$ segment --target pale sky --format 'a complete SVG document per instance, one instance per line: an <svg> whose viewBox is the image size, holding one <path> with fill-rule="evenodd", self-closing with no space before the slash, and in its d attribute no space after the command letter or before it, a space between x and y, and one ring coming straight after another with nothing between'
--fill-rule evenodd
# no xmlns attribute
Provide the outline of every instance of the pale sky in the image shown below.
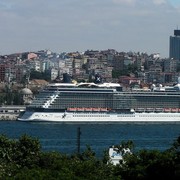
<svg viewBox="0 0 180 180"><path fill-rule="evenodd" d="M173 35L174 29L180 28L180 0L0 0L0 53L1 55L13 53L18 53L28 51L36 51L45 49L49 49L56 53L77 51L81 52L88 49L99 50L114 49L120 52L122 51L145 52L149 54L154 53L160 53L161 57L169 57L169 36Z"/></svg>

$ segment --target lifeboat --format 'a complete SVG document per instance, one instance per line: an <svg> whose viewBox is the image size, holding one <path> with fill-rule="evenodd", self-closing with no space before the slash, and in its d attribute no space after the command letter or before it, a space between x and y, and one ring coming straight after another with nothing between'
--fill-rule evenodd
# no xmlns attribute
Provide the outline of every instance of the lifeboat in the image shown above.
<svg viewBox="0 0 180 180"><path fill-rule="evenodd" d="M158 112L163 112L163 108L156 108L155 111Z"/></svg>
<svg viewBox="0 0 180 180"><path fill-rule="evenodd" d="M107 108L100 108L100 111L105 112L107 112Z"/></svg>
<svg viewBox="0 0 180 180"><path fill-rule="evenodd" d="M144 112L145 109L143 108L137 108L136 111L139 112Z"/></svg>
<svg viewBox="0 0 180 180"><path fill-rule="evenodd" d="M76 111L78 109L74 108L67 108L67 111Z"/></svg>
<svg viewBox="0 0 180 180"><path fill-rule="evenodd" d="M84 111L92 111L92 108L84 108Z"/></svg>
<svg viewBox="0 0 180 180"><path fill-rule="evenodd" d="M164 108L164 112L168 112L166 113L171 112L171 108Z"/></svg>
<svg viewBox="0 0 180 180"><path fill-rule="evenodd" d="M77 108L77 111L84 111L84 108Z"/></svg>
<svg viewBox="0 0 180 180"><path fill-rule="evenodd" d="M146 108L146 110L144 111L149 112L154 112L154 108Z"/></svg>
<svg viewBox="0 0 180 180"><path fill-rule="evenodd" d="M178 110L180 109L176 108L176 112L180 111Z"/></svg>
<svg viewBox="0 0 180 180"><path fill-rule="evenodd" d="M92 108L92 111L96 111L96 112L100 111L100 108Z"/></svg>
<svg viewBox="0 0 180 180"><path fill-rule="evenodd" d="M178 108L173 108L172 107L171 112L175 113L178 112Z"/></svg>

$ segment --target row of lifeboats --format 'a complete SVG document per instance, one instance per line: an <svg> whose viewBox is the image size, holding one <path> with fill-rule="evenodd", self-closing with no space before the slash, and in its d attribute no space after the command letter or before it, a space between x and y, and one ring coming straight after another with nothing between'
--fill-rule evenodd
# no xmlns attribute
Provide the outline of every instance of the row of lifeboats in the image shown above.
<svg viewBox="0 0 180 180"><path fill-rule="evenodd" d="M180 113L180 108L138 108L134 110L137 112L159 112L174 113Z"/></svg>
<svg viewBox="0 0 180 180"><path fill-rule="evenodd" d="M76 111L80 112L84 111L89 112L93 111L96 112L107 112L108 110L108 108L67 108L67 111L72 111L72 112Z"/></svg>
<svg viewBox="0 0 180 180"><path fill-rule="evenodd" d="M180 112L180 109L178 108L166 108L165 107L164 112Z"/></svg>

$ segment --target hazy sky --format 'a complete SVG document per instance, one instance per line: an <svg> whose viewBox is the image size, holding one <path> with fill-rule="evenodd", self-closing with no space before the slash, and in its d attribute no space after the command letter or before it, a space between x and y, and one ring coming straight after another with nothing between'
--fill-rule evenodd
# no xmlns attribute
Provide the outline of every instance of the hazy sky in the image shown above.
<svg viewBox="0 0 180 180"><path fill-rule="evenodd" d="M180 30L180 0L0 0L0 55L19 52L30 51L35 51L45 49L49 49L56 52L84 51L88 49L99 50L111 49L112 48L118 51L129 51L153 53L160 53L162 57L169 57L169 36L173 35L173 31L179 26Z"/></svg>

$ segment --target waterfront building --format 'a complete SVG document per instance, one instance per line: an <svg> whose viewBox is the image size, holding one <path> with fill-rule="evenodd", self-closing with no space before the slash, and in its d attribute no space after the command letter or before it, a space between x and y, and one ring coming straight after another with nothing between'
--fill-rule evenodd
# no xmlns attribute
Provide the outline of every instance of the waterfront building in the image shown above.
<svg viewBox="0 0 180 180"><path fill-rule="evenodd" d="M174 30L174 36L170 36L170 44L169 57L171 58L180 60L180 30Z"/></svg>
<svg viewBox="0 0 180 180"><path fill-rule="evenodd" d="M174 74L177 70L177 60L175 59L165 59L164 62L164 72L174 72Z"/></svg>
<svg viewBox="0 0 180 180"><path fill-rule="evenodd" d="M58 70L54 68L50 69L50 78L51 80L55 80L58 76Z"/></svg>

